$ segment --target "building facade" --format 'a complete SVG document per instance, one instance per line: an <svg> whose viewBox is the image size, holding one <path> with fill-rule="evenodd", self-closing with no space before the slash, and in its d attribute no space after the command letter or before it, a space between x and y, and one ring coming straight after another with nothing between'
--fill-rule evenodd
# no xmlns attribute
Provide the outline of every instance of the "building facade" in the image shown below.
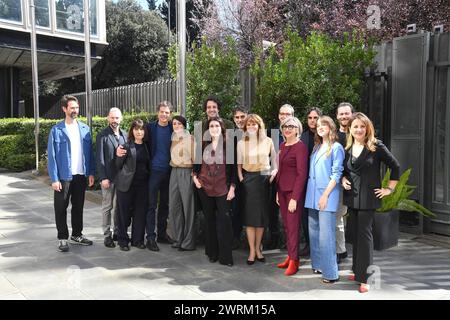
<svg viewBox="0 0 450 320"><path fill-rule="evenodd" d="M75 76L84 73L84 11L83 0L34 0L35 6L35 17L36 25L39 80L53 80ZM20 81L31 81L31 49L30 36L31 32L30 15L30 0L1 0L0 5L0 117L13 117L18 115L18 109L19 87ZM99 60L102 52L106 45L106 29L105 0L90 0L90 11L91 51L92 67Z"/></svg>

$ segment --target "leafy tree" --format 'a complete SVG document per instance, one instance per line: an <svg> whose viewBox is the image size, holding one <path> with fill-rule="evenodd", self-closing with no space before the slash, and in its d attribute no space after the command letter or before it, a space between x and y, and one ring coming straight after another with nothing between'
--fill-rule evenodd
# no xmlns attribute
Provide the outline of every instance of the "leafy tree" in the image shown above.
<svg viewBox="0 0 450 320"><path fill-rule="evenodd" d="M355 30L364 36L367 42L374 40L380 42L404 35L408 24L416 22L418 29L431 30L434 25L444 24L445 30L450 30L450 22L449 18L450 4L449 0L301 0L227 0L221 2L221 14L218 13L218 8L214 5L202 9L204 13L199 19L194 19L200 30L200 34L211 40L221 40L230 35L237 39L242 66L248 66L254 61L253 48L262 46L262 40L267 40L279 44L284 41L283 32L288 26L305 40L313 31L319 31L335 39L343 39L345 33L351 33ZM371 5L376 5L380 10L380 25L375 28L368 28L368 24L375 15L373 11L368 10ZM193 0L197 7L201 8L201 0ZM282 49L279 45L278 50L281 55Z"/></svg>
<svg viewBox="0 0 450 320"><path fill-rule="evenodd" d="M346 34L343 41L331 39L328 35L313 32L305 41L293 30L288 30L286 34L287 39L283 44L283 54L281 58L273 47L265 57L261 52L252 67L252 72L256 79L256 89L255 100L252 111L262 115L268 123L273 122L277 117L278 108L285 103L289 103L294 106L297 116L301 117L305 115L307 109L314 106L322 109L325 113L332 114L337 104L343 101L347 101L359 107L363 83L363 72L365 68L370 66L374 55L373 51L364 46L364 39L356 33L351 35Z"/></svg>
<svg viewBox="0 0 450 320"><path fill-rule="evenodd" d="M239 70L239 57L236 48L236 42L231 38L227 38L225 45L217 42L209 44L204 40L200 45L194 44L192 49L186 56L186 61L187 107L186 114L190 124L207 118L203 109L203 103L206 98L211 95L215 95L222 101L221 117L228 118L231 116L231 110L235 105L238 100L240 92L240 85L237 77ZM169 53L169 69L174 78L177 72L176 53L176 46L171 46Z"/></svg>
<svg viewBox="0 0 450 320"><path fill-rule="evenodd" d="M152 11L156 10L157 7L156 6L155 0L147 0L148 7L150 11Z"/></svg>
<svg viewBox="0 0 450 320"><path fill-rule="evenodd" d="M242 67L250 66L254 59L253 51L254 47L261 47L263 40L279 43L283 41L283 30L285 26L281 9L284 9L284 0L243 0L223 1L221 4L221 12L219 15L219 8L215 5L211 5L207 7L203 6L202 0L194 0L195 6L205 13L194 21L199 27L201 31L201 35L212 41L223 41L227 36L231 36L237 40L238 48Z"/></svg>
<svg viewBox="0 0 450 320"><path fill-rule="evenodd" d="M116 3L110 2L106 2L107 32L107 39L109 43L103 54L103 58L95 67L93 71L93 87L100 88L137 83L156 80L166 68L168 43L167 32L164 22L156 12L152 11L143 11L136 0L120 0Z"/></svg>
<svg viewBox="0 0 450 320"><path fill-rule="evenodd" d="M200 42L200 30L199 26L195 22L195 20L202 16L207 8L212 4L213 0L188 0L186 2L186 19L187 41L190 47L194 41ZM176 0L169 0L170 8L170 30L176 31L177 18L176 9ZM159 5L158 9L167 25L168 25L169 9L168 5L166 0L165 0ZM198 1L203 5L199 6L197 5L196 1Z"/></svg>

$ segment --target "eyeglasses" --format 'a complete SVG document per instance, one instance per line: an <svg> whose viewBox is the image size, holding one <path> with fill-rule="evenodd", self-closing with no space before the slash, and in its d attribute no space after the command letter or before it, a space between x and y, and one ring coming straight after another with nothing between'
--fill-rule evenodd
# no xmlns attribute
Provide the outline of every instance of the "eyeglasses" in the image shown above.
<svg viewBox="0 0 450 320"><path fill-rule="evenodd" d="M282 128L283 130L287 129L292 130L295 128L299 128L297 126L291 125L283 125Z"/></svg>

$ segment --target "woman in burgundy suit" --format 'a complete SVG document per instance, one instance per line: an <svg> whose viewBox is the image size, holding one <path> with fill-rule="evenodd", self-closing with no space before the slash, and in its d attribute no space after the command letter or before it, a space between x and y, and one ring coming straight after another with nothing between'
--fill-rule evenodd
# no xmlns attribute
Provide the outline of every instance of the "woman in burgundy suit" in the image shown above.
<svg viewBox="0 0 450 320"><path fill-rule="evenodd" d="M287 268L284 274L288 276L295 274L298 270L299 265L298 246L298 238L301 216L301 209L304 205L305 193L305 187L308 174L308 150L305 144L299 139L302 132L302 126L299 120L295 116L284 120L281 124L282 133L285 140L280 146L279 163L279 170L277 176L277 203L279 204L286 235L288 252L288 256L284 262L277 265L280 268Z"/></svg>

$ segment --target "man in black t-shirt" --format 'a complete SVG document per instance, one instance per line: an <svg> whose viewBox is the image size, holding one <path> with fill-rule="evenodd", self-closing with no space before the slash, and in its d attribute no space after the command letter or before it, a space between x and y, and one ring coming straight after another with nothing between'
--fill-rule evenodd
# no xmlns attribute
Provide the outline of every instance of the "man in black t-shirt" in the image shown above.
<svg viewBox="0 0 450 320"><path fill-rule="evenodd" d="M347 212L347 207L343 205L342 196L342 192L341 194L340 204L336 216L336 242L337 262L338 264L347 257L347 253L345 245L345 231L344 216ZM336 117L339 124L339 128L338 132L339 142L345 149L347 137L348 129L348 125L354 112L354 108L350 103L346 102L341 102L338 106L336 110Z"/></svg>

